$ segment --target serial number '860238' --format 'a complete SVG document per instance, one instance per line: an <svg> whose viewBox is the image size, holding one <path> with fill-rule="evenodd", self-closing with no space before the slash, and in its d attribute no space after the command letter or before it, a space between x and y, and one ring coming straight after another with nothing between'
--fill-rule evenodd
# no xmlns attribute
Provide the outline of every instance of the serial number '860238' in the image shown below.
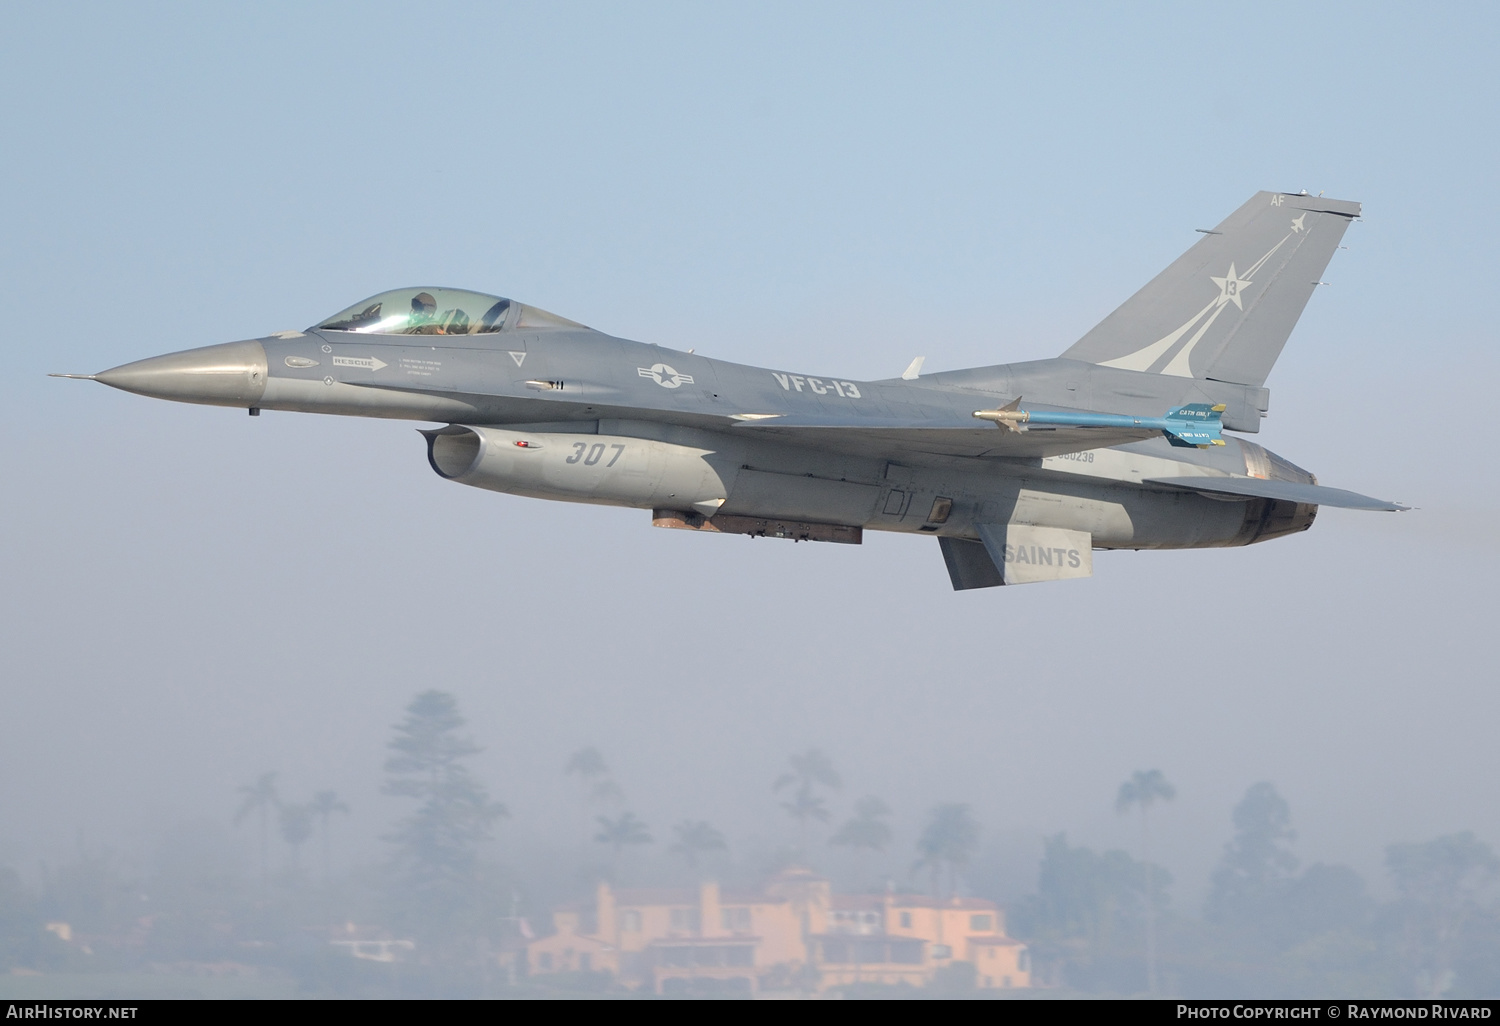
<svg viewBox="0 0 1500 1026"><path fill-rule="evenodd" d="M578 442L573 442L572 446L574 450L573 454L564 460L569 464L577 464L581 462L586 466L593 466L598 464L608 450L613 450L613 454L604 465L608 467L613 467L625 450L626 446L622 444L614 444Z"/></svg>

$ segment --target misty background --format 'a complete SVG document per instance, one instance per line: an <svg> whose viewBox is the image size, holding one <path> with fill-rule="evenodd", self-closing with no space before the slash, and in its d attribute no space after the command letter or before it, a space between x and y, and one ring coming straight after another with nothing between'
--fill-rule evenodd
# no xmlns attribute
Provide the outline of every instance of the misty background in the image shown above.
<svg viewBox="0 0 1500 1026"><path fill-rule="evenodd" d="M1418 8L887 5L790 5L12 5L0 47L0 267L8 284L0 413L0 862L32 882L86 850L143 866L187 832L257 857L255 829L232 824L241 788L269 770L290 799L332 788L353 810L333 824L331 858L341 874L375 864L401 803L379 793L386 743L411 696L430 687L455 695L483 751L473 769L511 814L497 826L495 854L517 877L592 848L593 817L563 769L571 752L597 745L634 810L664 843L670 822L708 819L746 859L797 840L770 787L792 752L821 748L842 773L836 819L863 793L888 802L897 836L879 871L912 888L912 844L933 804L967 802L983 829L986 896L1016 902L1035 889L1043 836L1137 852L1138 823L1114 811L1115 790L1134 770L1161 768L1178 797L1153 811L1154 860L1170 870L1173 906L1195 915L1247 787L1268 780L1290 804L1300 860L1348 864L1388 898L1385 846L1467 831L1500 844L1493 580L1500 493L1488 443L1497 367L1494 320L1499 12L1487 4ZM1055 356L1257 189L1305 189L1365 203L1270 379L1273 411L1255 440L1339 486L1418 506L1399 516L1324 509L1307 535L1239 550L1099 554L1091 581L954 594L933 542L870 532L857 548L651 530L647 512L540 502L455 486L430 471L415 424L186 406L47 377L308 325L375 292L416 283L480 289L534 304L614 334L741 362L861 379L896 376L918 354L929 371Z"/></svg>

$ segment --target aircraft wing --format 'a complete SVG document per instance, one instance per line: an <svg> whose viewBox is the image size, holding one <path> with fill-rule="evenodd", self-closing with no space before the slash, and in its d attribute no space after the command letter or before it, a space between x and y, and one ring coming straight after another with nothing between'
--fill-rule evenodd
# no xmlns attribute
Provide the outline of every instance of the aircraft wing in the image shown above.
<svg viewBox="0 0 1500 1026"><path fill-rule="evenodd" d="M1389 501L1376 499L1346 490L1305 483L1254 478L1203 476L1166 478L1147 478L1143 483L1150 485L1157 485L1221 496L1268 498L1313 505L1363 510L1404 511L1411 508Z"/></svg>
<svg viewBox="0 0 1500 1026"><path fill-rule="evenodd" d="M1161 436L1161 432L1153 429L1048 427L1030 427L1022 432L1012 432L967 418L950 420L919 420L908 417L841 417L793 416L737 421L734 430L782 439L795 444L848 452L889 452L893 448L941 455L1007 458L1040 458L1124 444Z"/></svg>

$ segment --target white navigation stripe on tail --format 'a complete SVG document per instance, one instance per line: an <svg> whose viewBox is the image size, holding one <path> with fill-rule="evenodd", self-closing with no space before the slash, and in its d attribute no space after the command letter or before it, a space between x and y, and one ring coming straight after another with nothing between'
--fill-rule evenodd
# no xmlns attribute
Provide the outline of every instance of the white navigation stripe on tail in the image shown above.
<svg viewBox="0 0 1500 1026"><path fill-rule="evenodd" d="M1146 371L1158 358L1164 354L1206 314L1218 303L1217 297L1201 310L1191 319L1168 335L1136 352L1111 360L1103 362L1099 365L1129 370Z"/></svg>
<svg viewBox="0 0 1500 1026"><path fill-rule="evenodd" d="M1280 248L1294 233L1289 233L1260 259L1245 272L1247 278L1252 277Z"/></svg>
<svg viewBox="0 0 1500 1026"><path fill-rule="evenodd" d="M1198 343L1220 315L1228 307L1228 303L1221 303L1212 315L1160 373L1173 376L1193 377L1190 367L1190 359L1192 352Z"/></svg>

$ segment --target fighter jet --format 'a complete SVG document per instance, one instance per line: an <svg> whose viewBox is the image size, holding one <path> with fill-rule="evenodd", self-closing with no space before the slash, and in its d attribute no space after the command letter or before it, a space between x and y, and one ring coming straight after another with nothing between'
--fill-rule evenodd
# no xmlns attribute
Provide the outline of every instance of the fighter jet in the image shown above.
<svg viewBox="0 0 1500 1026"><path fill-rule="evenodd" d="M1322 506L1395 511L1407 507L1319 484L1314 475L1248 439L1270 408L1266 379L1360 204L1300 194L1259 192L1057 358L922 375L920 356L899 377L871 382L802 370L758 368L616 337L520 302L479 292L420 286L379 293L309 328L144 359L85 377L141 395L198 404L421 421L431 468L447 481L524 496L650 510L654 526L695 532L859 544L866 529L934 536L956 590L1087 577L1097 549L1170 549L1240 546L1306 531Z"/></svg>

